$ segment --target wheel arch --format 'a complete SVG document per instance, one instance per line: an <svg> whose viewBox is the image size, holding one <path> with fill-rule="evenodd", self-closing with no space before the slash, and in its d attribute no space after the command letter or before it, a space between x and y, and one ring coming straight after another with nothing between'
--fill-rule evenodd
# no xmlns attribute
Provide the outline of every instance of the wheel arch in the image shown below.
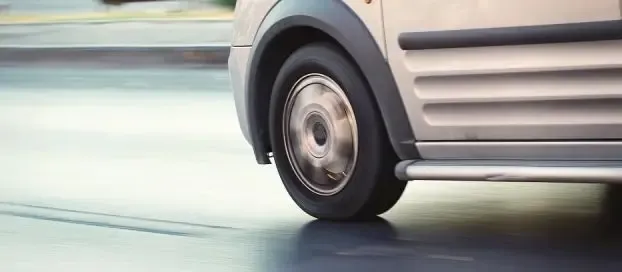
<svg viewBox="0 0 622 272"><path fill-rule="evenodd" d="M247 111L252 144L256 160L259 164L271 164L267 154L271 151L268 127L268 116L272 86L281 66L290 54L302 46L311 42L322 41L330 42L340 47L357 66L366 79L379 109L389 138L396 154L402 159L414 159L420 157L414 144L415 140L402 100L390 69L375 40L364 24L352 10L340 0L281 0L272 9L263 21L255 37L251 54L251 60L248 70L248 83L246 91Z"/></svg>

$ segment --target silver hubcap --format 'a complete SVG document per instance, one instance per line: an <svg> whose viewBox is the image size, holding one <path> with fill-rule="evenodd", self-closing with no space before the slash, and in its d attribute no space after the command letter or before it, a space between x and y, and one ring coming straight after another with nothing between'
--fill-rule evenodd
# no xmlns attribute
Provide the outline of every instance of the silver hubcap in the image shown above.
<svg viewBox="0 0 622 272"><path fill-rule="evenodd" d="M308 189L317 194L326 196L335 194L342 190L349 180L356 162L358 149L357 126L352 108L343 90L332 80L326 76L319 74L310 74L300 79L293 87L286 101L283 122L283 134L285 138L287 156L297 176Z"/></svg>

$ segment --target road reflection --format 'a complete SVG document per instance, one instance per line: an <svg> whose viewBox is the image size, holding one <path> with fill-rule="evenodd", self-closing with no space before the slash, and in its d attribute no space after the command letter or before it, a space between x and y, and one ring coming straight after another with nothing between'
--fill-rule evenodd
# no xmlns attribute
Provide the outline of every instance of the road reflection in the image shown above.
<svg viewBox="0 0 622 272"><path fill-rule="evenodd" d="M620 187L605 189L594 212L572 211L547 207L522 213L505 209L509 214L493 216L485 210L461 215L462 220L456 220L450 213L460 210L460 206L445 207L445 214L434 218L407 218L408 214L401 213L400 217L390 216L393 220L378 219L370 223L341 223L315 220L304 225L287 245L280 248L282 262L276 265L272 264L266 271L591 271L619 271L622 253L620 209Z"/></svg>

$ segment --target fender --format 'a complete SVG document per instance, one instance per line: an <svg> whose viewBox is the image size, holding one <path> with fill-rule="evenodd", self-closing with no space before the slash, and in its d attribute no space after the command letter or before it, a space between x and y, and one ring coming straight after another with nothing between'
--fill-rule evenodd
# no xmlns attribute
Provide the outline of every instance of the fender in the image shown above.
<svg viewBox="0 0 622 272"><path fill-rule="evenodd" d="M330 36L339 43L353 58L367 80L379 108L390 140L395 152L403 160L420 158L415 145L415 138L412 130L397 86L389 66L378 45L365 25L351 9L340 0L280 0L272 9L264 19L256 34L251 54L252 59L248 68L248 82L246 91L247 111L252 144L257 162L261 164L269 164L268 154L267 126L262 125L259 116L260 109L257 86L259 61L271 39L275 38L281 32L294 27L311 27L322 31Z"/></svg>

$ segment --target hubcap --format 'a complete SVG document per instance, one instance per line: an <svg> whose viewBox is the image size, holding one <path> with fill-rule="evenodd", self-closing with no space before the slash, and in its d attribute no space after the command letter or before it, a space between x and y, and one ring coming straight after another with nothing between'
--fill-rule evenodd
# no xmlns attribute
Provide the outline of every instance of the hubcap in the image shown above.
<svg viewBox="0 0 622 272"><path fill-rule="evenodd" d="M303 185L316 194L326 196L335 194L341 191L350 179L357 158L358 144L358 137L357 126L352 108L344 92L339 85L325 75L317 74L311 74L301 78L293 87L286 101L283 122L283 134L285 138L287 156L297 177L302 181Z"/></svg>

